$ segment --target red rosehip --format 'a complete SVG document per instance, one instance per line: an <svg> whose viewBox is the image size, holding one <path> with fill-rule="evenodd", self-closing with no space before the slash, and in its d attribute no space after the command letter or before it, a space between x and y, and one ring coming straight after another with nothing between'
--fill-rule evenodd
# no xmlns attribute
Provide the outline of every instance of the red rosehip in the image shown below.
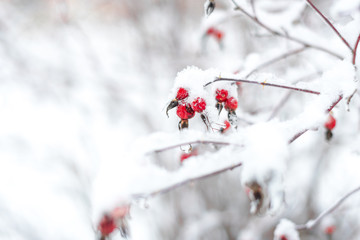
<svg viewBox="0 0 360 240"><path fill-rule="evenodd" d="M331 130L336 126L336 120L330 113L328 120L326 121L324 125L326 129Z"/></svg>
<svg viewBox="0 0 360 240"><path fill-rule="evenodd" d="M216 30L212 27L211 27L207 30L206 34L208 35L212 35L215 31Z"/></svg>
<svg viewBox="0 0 360 240"><path fill-rule="evenodd" d="M100 231L103 236L106 236L113 232L117 227L116 225L113 217L109 215L105 214L101 220L98 226L98 230Z"/></svg>
<svg viewBox="0 0 360 240"><path fill-rule="evenodd" d="M199 113L203 112L204 111L206 107L206 103L204 99L199 97L195 99L192 103L192 105L191 105L194 110L195 111Z"/></svg>
<svg viewBox="0 0 360 240"><path fill-rule="evenodd" d="M280 240L288 240L286 236L285 235L281 235L280 238Z"/></svg>
<svg viewBox="0 0 360 240"><path fill-rule="evenodd" d="M325 228L325 233L329 235L333 234L336 228L336 227L332 225L333 226L329 226Z"/></svg>
<svg viewBox="0 0 360 240"><path fill-rule="evenodd" d="M230 122L226 120L224 121L225 127L220 128L220 132L223 133L228 130L231 126Z"/></svg>
<svg viewBox="0 0 360 240"><path fill-rule="evenodd" d="M219 41L221 41L224 35L224 33L223 32L218 30L218 32L217 30L214 34L214 37Z"/></svg>
<svg viewBox="0 0 360 240"><path fill-rule="evenodd" d="M186 120L191 118L194 117L195 113L195 111L194 111L189 103L180 103L182 104L178 105L177 111L177 115L183 120Z"/></svg>
<svg viewBox="0 0 360 240"><path fill-rule="evenodd" d="M221 89L217 89L216 92L216 100L219 102L225 102L227 99L228 95L228 91L223 89L219 90Z"/></svg>
<svg viewBox="0 0 360 240"><path fill-rule="evenodd" d="M182 100L188 97L189 96L188 91L184 88L180 87L177 92L176 99L178 100Z"/></svg>
<svg viewBox="0 0 360 240"><path fill-rule="evenodd" d="M228 110L232 110L232 111L236 110L238 106L238 101L233 97L231 97L227 99L225 103L225 109Z"/></svg>

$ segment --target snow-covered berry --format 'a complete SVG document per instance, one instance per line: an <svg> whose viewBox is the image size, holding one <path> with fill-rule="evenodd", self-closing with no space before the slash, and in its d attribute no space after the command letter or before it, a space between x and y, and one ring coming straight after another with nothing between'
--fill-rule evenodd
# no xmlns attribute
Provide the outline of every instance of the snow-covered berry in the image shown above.
<svg viewBox="0 0 360 240"><path fill-rule="evenodd" d="M193 101L191 105L194 111L198 112L199 113L203 112L204 111L206 107L206 103L204 99L199 97L197 98Z"/></svg>
<svg viewBox="0 0 360 240"><path fill-rule="evenodd" d="M224 89L217 89L216 92L216 100L219 102L225 102L227 99L228 95L228 91Z"/></svg>
<svg viewBox="0 0 360 240"><path fill-rule="evenodd" d="M179 100L183 100L189 96L189 95L188 91L184 88L180 87L177 92L176 99Z"/></svg>
<svg viewBox="0 0 360 240"><path fill-rule="evenodd" d="M231 97L227 99L225 103L225 109L229 111L229 110L233 111L236 110L238 106L238 101L233 97Z"/></svg>
<svg viewBox="0 0 360 240"><path fill-rule="evenodd" d="M177 108L177 112L176 112L180 119L181 118L182 120L186 120L191 118L194 117L195 113L195 111L194 111L189 103L181 103Z"/></svg>
<svg viewBox="0 0 360 240"><path fill-rule="evenodd" d="M102 218L98 226L98 230L100 231L103 236L106 236L113 232L117 227L115 221L113 217L107 214L105 214Z"/></svg>
<svg viewBox="0 0 360 240"><path fill-rule="evenodd" d="M326 227L325 230L324 230L327 235L332 235L336 229L337 228L333 225Z"/></svg>
<svg viewBox="0 0 360 240"><path fill-rule="evenodd" d="M326 121L324 125L326 129L331 130L336 126L336 120L330 113L328 120Z"/></svg>

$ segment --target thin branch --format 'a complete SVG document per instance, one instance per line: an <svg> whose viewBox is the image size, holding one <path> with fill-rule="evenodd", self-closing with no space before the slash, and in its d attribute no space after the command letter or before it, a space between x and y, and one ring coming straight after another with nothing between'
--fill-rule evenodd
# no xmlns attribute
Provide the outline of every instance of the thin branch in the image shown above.
<svg viewBox="0 0 360 240"><path fill-rule="evenodd" d="M316 91L306 89L298 88L290 86L281 85L277 84L263 82L253 81L240 79L224 78L217 78L211 82L209 82L203 86L205 87L213 83L220 81L224 81L239 82L247 83L256 84L264 86L268 86L282 88L291 90L304 92L312 94L318 95L321 93Z"/></svg>
<svg viewBox="0 0 360 240"><path fill-rule="evenodd" d="M202 140L198 140L196 141L186 142L169 146L162 148L150 151L146 153L146 155L154 153L157 153L169 150L186 145L197 144L206 144L223 145L232 145L240 147L243 147L243 145L235 144L236 143L222 142L216 141Z"/></svg>
<svg viewBox="0 0 360 240"><path fill-rule="evenodd" d="M307 230L312 228L318 224L325 216L331 213L335 210L348 198L355 193L359 191L360 191L360 186L358 186L358 187L354 189L341 198L333 205L329 208L321 213L316 219L312 220L310 220L306 223L302 225L297 225L296 228L298 230Z"/></svg>
<svg viewBox="0 0 360 240"><path fill-rule="evenodd" d="M277 114L282 107L283 107L290 97L292 92L290 90L280 101L274 109L271 114L267 120L268 121L272 120Z"/></svg>
<svg viewBox="0 0 360 240"><path fill-rule="evenodd" d="M309 0L306 0L309 5L320 15L323 19L333 30L337 35L344 43L350 50L353 54L354 51L350 45L346 40L339 32L335 27L323 13Z"/></svg>
<svg viewBox="0 0 360 240"><path fill-rule="evenodd" d="M214 176L218 175L229 170L232 170L241 166L242 166L242 163L239 163L232 165L216 171L206 174L197 177L191 178L185 180L169 186L149 193L141 193L132 195L133 200L153 197L157 195L166 193L180 187L189 183L205 179Z"/></svg>
<svg viewBox="0 0 360 240"><path fill-rule="evenodd" d="M356 62L357 49L360 41L360 40L360 33L355 44L355 46L353 52L353 57L352 62L355 66Z"/></svg>
<svg viewBox="0 0 360 240"><path fill-rule="evenodd" d="M291 144L293 142L309 130L310 129L305 129L301 131L296 134L289 140L289 144ZM328 108L326 112L329 113L343 98L341 94L336 101Z"/></svg>
<svg viewBox="0 0 360 240"><path fill-rule="evenodd" d="M313 45L302 40L280 32L273 29L266 25L257 18L253 16L248 12L242 8L237 4L235 0L231 0L235 6L235 10L239 10L240 11L260 26L265 29L269 32L276 36L278 36L292 41L301 44L305 47L309 47L329 54L342 60L344 58L343 57L332 51L325 48L319 46Z"/></svg>
<svg viewBox="0 0 360 240"><path fill-rule="evenodd" d="M268 61L261 64L249 72L245 77L246 78L247 78L255 72L266 67L279 61L288 57L299 53L307 49L308 47L306 46L304 46L297 49L291 51L284 54L282 54Z"/></svg>

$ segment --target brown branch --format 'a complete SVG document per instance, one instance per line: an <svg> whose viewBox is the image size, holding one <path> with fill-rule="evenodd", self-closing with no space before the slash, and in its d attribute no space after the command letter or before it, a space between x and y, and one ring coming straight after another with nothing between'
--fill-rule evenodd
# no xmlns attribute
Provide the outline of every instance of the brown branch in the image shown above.
<svg viewBox="0 0 360 240"><path fill-rule="evenodd" d="M173 145L158 149L147 152L146 155L154 153L157 153L169 150L175 148L180 147L184 145L199 144L206 144L223 145L232 145L240 147L243 147L243 145L235 144L236 143L222 142L215 141L203 140L198 140L196 141L185 142L183 143Z"/></svg>
<svg viewBox="0 0 360 240"><path fill-rule="evenodd" d="M357 48L359 44L360 40L360 33L355 44L355 46L353 52L353 57L352 62L355 66L356 62Z"/></svg>
<svg viewBox="0 0 360 240"><path fill-rule="evenodd" d="M327 53L342 60L344 58L343 57L332 51L327 49L320 46L313 45L302 40L280 32L273 29L266 25L262 22L256 17L253 16L248 12L239 6L235 1L236 0L231 0L235 6L235 10L238 10L248 17L260 26L272 34L298 43L304 46L304 47L308 47Z"/></svg>
<svg viewBox="0 0 360 240"><path fill-rule="evenodd" d="M224 78L217 78L211 82L209 82L203 86L205 87L213 83L220 81L224 81L239 82L247 83L256 84L264 86L268 86L282 88L296 91L305 92L307 93L319 95L321 93L316 91L305 89L288 86L276 84L269 83L263 82L253 81L240 79Z"/></svg>
<svg viewBox="0 0 360 240"><path fill-rule="evenodd" d="M149 193L141 193L132 195L133 200L153 197L157 195L166 193L180 187L189 183L201 180L220 174L229 170L232 170L241 166L242 164L243 163L239 163L223 168L210 173L206 174L196 177L190 178L172 185Z"/></svg>
<svg viewBox="0 0 360 240"><path fill-rule="evenodd" d="M346 40L339 32L335 27L323 13L309 0L306 0L311 7L320 15L323 19L333 30L337 35L344 43L350 50L353 54L354 51L350 45Z"/></svg>
<svg viewBox="0 0 360 240"><path fill-rule="evenodd" d="M302 225L297 225L296 228L298 230L308 230L312 228L318 224L325 216L331 213L335 210L348 198L355 193L359 191L360 191L360 186L358 186L358 187L354 189L341 198L333 205L329 208L322 212L316 219L312 220L310 220L306 223Z"/></svg>
<svg viewBox="0 0 360 240"><path fill-rule="evenodd" d="M308 47L309 46L304 46L297 49L291 51L284 54L282 54L268 61L261 64L249 72L245 77L246 78L247 78L255 72L266 67L279 61L288 57L299 53L307 49Z"/></svg>
<svg viewBox="0 0 360 240"><path fill-rule="evenodd" d="M291 144L293 142L309 130L310 129L305 129L301 131L296 134L289 140L289 144ZM326 112L329 113L342 99L343 98L341 94L336 101L328 108Z"/></svg>

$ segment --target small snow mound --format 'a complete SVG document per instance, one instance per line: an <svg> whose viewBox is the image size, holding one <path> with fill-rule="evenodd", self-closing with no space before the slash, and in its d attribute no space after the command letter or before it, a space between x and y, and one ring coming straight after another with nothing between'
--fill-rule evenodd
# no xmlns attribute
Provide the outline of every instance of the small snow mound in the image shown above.
<svg viewBox="0 0 360 240"><path fill-rule="evenodd" d="M294 223L286 219L282 219L278 225L277 226L274 232L274 240L285 240L283 239L292 240L300 240L299 234L296 229L296 227Z"/></svg>

